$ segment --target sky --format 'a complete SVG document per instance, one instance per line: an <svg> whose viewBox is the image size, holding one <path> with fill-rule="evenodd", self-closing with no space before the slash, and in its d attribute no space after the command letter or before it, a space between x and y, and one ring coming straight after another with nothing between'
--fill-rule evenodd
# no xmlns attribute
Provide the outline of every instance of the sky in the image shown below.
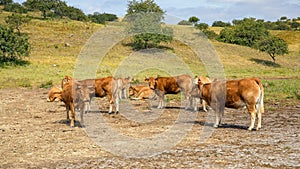
<svg viewBox="0 0 300 169"><path fill-rule="evenodd" d="M289 18L295 18L300 17L300 0L154 0L166 13L166 23L175 24L182 20L188 20L189 17L194 16L198 17L201 20L198 22L203 22L211 25L215 21L219 21L230 22L234 19L242 19L246 17L253 17L259 19L263 19L269 21L275 21L281 17L285 16ZM91 14L95 12L115 14L120 17L125 16L127 7L128 0L65 0L69 6L73 6L82 10L86 14ZM21 3L26 0L15 0L13 1Z"/></svg>

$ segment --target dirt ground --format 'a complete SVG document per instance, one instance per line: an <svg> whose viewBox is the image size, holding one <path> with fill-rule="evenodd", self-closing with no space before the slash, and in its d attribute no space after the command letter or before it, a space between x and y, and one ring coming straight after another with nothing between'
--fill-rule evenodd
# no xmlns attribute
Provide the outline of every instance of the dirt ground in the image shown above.
<svg viewBox="0 0 300 169"><path fill-rule="evenodd" d="M153 108L158 101L135 101L125 100L121 102L120 114L106 114L108 107L106 99L97 99L92 102L92 111L84 115L85 128L81 128L78 120L75 128L70 128L66 118L66 114L63 103L46 103L48 89L1 89L0 94L0 168L300 168L300 102L295 100L292 104L287 100L283 102L265 103L265 111L262 122L263 128L258 131L248 131L249 115L243 110L226 109L222 127L213 130L208 114L201 110L196 113L184 110L179 101L169 100L166 110L162 111ZM130 143L126 140L117 140L123 136L129 139ZM157 135L159 141L155 142ZM148 144L143 144L152 139ZM204 136L209 136L206 140ZM140 144L140 140L145 141ZM154 144L157 149L153 148Z"/></svg>

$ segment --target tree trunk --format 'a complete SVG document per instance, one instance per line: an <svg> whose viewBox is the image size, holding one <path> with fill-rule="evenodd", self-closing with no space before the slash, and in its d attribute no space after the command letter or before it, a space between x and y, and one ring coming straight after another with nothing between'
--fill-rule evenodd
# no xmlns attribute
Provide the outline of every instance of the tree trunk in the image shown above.
<svg viewBox="0 0 300 169"><path fill-rule="evenodd" d="M275 55L276 54L270 54L271 57L275 65L276 62Z"/></svg>

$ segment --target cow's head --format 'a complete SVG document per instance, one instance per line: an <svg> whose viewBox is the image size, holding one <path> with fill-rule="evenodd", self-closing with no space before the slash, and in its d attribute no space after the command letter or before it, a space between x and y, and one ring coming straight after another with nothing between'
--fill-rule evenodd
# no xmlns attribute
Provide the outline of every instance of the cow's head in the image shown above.
<svg viewBox="0 0 300 169"><path fill-rule="evenodd" d="M154 90L156 85L156 79L153 77L148 77L150 78L145 78L145 83L146 81L149 85L150 89Z"/></svg>
<svg viewBox="0 0 300 169"><path fill-rule="evenodd" d="M69 82L73 80L74 79L70 76L66 75L64 78L63 80L62 78L61 87L63 88L64 85Z"/></svg>
<svg viewBox="0 0 300 169"><path fill-rule="evenodd" d="M129 89L128 94L129 92L129 96L131 96L135 95L136 91L136 89L132 86L130 86Z"/></svg>
<svg viewBox="0 0 300 169"><path fill-rule="evenodd" d="M58 87L54 86L55 87L52 87L48 93L48 96L47 101L50 102L57 101L61 101L62 99L62 95L61 97L62 91L62 89Z"/></svg>

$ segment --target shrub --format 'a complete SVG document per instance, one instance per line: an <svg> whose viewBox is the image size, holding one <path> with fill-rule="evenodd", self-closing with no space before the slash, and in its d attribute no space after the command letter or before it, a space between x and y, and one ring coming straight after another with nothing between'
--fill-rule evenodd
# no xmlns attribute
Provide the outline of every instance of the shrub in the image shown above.
<svg viewBox="0 0 300 169"><path fill-rule="evenodd" d="M28 37L25 35L20 36L16 33L14 32L12 28L9 28L4 26L0 24L0 61L1 63L6 62L16 62L23 59L23 57L28 56L30 52L30 45L28 41Z"/></svg>

